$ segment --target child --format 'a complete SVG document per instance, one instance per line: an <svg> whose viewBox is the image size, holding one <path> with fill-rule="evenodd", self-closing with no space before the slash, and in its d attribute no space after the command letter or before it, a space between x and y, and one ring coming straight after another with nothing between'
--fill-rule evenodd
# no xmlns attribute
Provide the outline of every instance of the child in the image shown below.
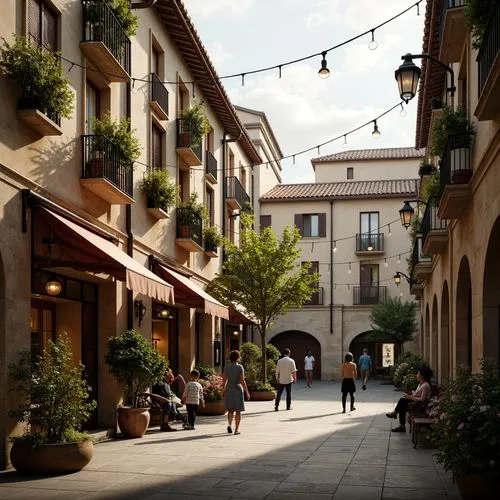
<svg viewBox="0 0 500 500"><path fill-rule="evenodd" d="M187 430L195 430L195 423L196 413L200 402L204 408L205 405L202 385L198 381L200 374L198 370L192 370L190 374L190 381L186 384L182 399L183 403L186 404L186 407L188 415L188 423Z"/></svg>
<svg viewBox="0 0 500 500"><path fill-rule="evenodd" d="M341 369L342 383L341 389L342 395L342 402L343 410L342 414L346 412L346 404L347 394L350 393L350 402L351 406L350 409L351 411L355 410L354 403L354 392L356 391L355 380L357 376L357 369L356 365L353 361L353 356L349 351L345 356L345 361L342 365Z"/></svg>

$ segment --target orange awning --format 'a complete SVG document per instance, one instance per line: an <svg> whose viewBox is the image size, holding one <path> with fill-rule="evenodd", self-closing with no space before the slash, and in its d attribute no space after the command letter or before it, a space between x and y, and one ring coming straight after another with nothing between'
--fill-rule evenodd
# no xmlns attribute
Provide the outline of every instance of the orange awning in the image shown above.
<svg viewBox="0 0 500 500"><path fill-rule="evenodd" d="M163 302L174 304L174 291L172 286L150 271L111 242L60 215L40 206L38 210L43 218L50 218L51 230L54 235L56 243L63 249L61 256L54 259L53 267L67 267L85 271L102 272L113 276L117 279L125 282L128 289L138 292ZM46 262L47 267L51 262Z"/></svg>
<svg viewBox="0 0 500 500"><path fill-rule="evenodd" d="M180 274L162 265L158 265L159 272L165 280L174 286L176 297L178 303L187 305L191 307L203 309L205 314L207 314L225 319L229 319L229 313L228 308L222 304L206 292L187 277Z"/></svg>
<svg viewBox="0 0 500 500"><path fill-rule="evenodd" d="M234 323L241 324L256 324L256 321L252 319L250 314L240 305L233 307L232 305L229 309L229 320Z"/></svg>

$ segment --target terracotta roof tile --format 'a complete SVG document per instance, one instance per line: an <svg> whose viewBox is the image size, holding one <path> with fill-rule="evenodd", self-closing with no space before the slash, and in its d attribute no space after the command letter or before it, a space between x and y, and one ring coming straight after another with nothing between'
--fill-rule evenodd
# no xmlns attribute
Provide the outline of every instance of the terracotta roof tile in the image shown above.
<svg viewBox="0 0 500 500"><path fill-rule="evenodd" d="M417 191L417 179L406 179L403 180L350 181L331 183L285 184L277 185L261 197L261 201L307 200L320 199L335 199L356 198L397 197L409 195L415 195Z"/></svg>
<svg viewBox="0 0 500 500"><path fill-rule="evenodd" d="M357 150L352 150L319 157L311 160L312 163L353 161L366 160L407 159L408 158L423 158L425 155L425 150L418 150L411 147L402 147L398 148L369 149Z"/></svg>

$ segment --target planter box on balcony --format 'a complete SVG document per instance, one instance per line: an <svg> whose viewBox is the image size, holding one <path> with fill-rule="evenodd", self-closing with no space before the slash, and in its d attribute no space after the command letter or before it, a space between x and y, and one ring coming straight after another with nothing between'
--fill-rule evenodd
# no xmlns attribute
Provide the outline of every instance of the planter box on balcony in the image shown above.
<svg viewBox="0 0 500 500"><path fill-rule="evenodd" d="M134 199L122 191L106 178L102 177L96 177L94 178L80 178L80 184L87 189L93 192L97 195L111 204L134 204Z"/></svg>
<svg viewBox="0 0 500 500"><path fill-rule="evenodd" d="M460 217L472 198L472 190L470 184L451 184L446 186L441 197L438 212L438 217L445 219L456 219Z"/></svg>
<svg viewBox="0 0 500 500"><path fill-rule="evenodd" d="M37 109L18 109L17 112L18 117L41 135L44 136L59 136L63 134L62 129L46 115Z"/></svg>
<svg viewBox="0 0 500 500"><path fill-rule="evenodd" d="M423 279L425 280L432 272L432 262L429 258L429 260L424 260L420 261L414 266L414 270L413 274L415 278L419 279Z"/></svg>
<svg viewBox="0 0 500 500"><path fill-rule="evenodd" d="M80 42L80 48L84 54L104 79L110 82L126 82L130 80L130 76L103 42L99 41L88 41L86 42Z"/></svg>
<svg viewBox="0 0 500 500"><path fill-rule="evenodd" d="M215 250L209 250L205 249L204 254L210 258L217 258L218 256L218 254L215 248Z"/></svg>
<svg viewBox="0 0 500 500"><path fill-rule="evenodd" d="M423 246L423 253L430 255L440 254L446 249L448 241L448 229L440 229L438 230L434 229L429 232L424 241Z"/></svg>
<svg viewBox="0 0 500 500"><path fill-rule="evenodd" d="M459 62L468 32L464 13L465 11L465 0L447 0L443 3L441 19L441 39L439 59L448 63Z"/></svg>
<svg viewBox="0 0 500 500"><path fill-rule="evenodd" d="M500 51L498 51L495 57L492 65L488 72L485 84L480 91L479 99L474 112L479 121L492 120L496 118L500 111Z"/></svg>
<svg viewBox="0 0 500 500"><path fill-rule="evenodd" d="M149 214L150 214L157 219L161 220L162 219L168 219L169 215L163 209L156 207L150 207L149 205L147 209Z"/></svg>
<svg viewBox="0 0 500 500"><path fill-rule="evenodd" d="M410 293L416 297L417 299L422 297L423 295L423 291L424 287L422 283L412 283L410 287Z"/></svg>

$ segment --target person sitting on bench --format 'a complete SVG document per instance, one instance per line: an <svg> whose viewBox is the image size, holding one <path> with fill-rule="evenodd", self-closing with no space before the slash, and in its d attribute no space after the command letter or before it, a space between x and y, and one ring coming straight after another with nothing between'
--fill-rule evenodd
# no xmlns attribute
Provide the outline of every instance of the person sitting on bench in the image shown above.
<svg viewBox="0 0 500 500"><path fill-rule="evenodd" d="M430 380L433 374L432 370L426 366L421 366L417 371L416 376L419 384L416 390L412 391L411 395L407 394L400 398L395 408L392 412L386 414L387 417L396 419L398 415L400 425L397 427L392 429L393 432L406 432L405 421L409 403L416 401L423 403L428 402L431 392Z"/></svg>
<svg viewBox="0 0 500 500"><path fill-rule="evenodd" d="M164 379L155 384L152 389L152 393L166 399L163 403L163 421L161 424L161 431L171 432L177 430L170 425L168 421L182 420L183 424L187 424L186 418L177 410L177 405L181 401L172 390L171 386L176 380L180 380L185 387L185 381L181 374L174 376L172 370L170 368L165 372Z"/></svg>

